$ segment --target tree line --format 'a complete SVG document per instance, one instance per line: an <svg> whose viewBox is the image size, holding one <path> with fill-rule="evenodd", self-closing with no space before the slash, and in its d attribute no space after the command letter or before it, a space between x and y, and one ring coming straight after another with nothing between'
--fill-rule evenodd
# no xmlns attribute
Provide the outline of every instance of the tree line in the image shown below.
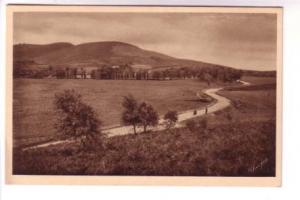
<svg viewBox="0 0 300 200"><path fill-rule="evenodd" d="M236 69L224 67L172 67L164 69L163 68L159 69L147 70L139 69L141 70L134 70L131 66L126 64L127 65L113 66L105 66L95 69L91 71L91 78L96 79L128 80L166 80L189 79L198 79L209 83L213 81L230 82L240 79L242 75L242 71Z"/></svg>
<svg viewBox="0 0 300 200"><path fill-rule="evenodd" d="M172 67L148 70L144 69L134 69L131 65L127 64L121 65L111 65L113 66L104 65L95 69L89 71L84 68L68 67L55 67L51 66L40 68L34 67L28 67L35 64L27 60L27 62L16 62L14 65L14 78L46 78L69 79L84 79L88 78L97 79L122 80L166 80L189 79L196 79L207 82L209 84L212 82L232 82L240 79L244 71L231 68L219 66L217 65L213 67Z"/></svg>

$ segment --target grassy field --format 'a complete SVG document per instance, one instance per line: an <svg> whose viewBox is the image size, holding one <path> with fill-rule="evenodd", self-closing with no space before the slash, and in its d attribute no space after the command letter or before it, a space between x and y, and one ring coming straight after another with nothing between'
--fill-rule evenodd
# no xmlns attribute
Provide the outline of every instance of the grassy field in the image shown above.
<svg viewBox="0 0 300 200"><path fill-rule="evenodd" d="M122 111L122 100L125 95L131 94L140 101L145 101L151 103L156 110L162 115L169 110L174 110L181 111L203 106L205 104L194 100L198 99L195 94L208 86L196 80L153 81L107 80L87 80L33 79L14 79L13 107L14 139L24 139L55 135L54 124L56 117L53 101L55 92L60 92L66 89L74 89L80 93L83 97L84 102L92 106L96 111L103 124L104 127L120 124L120 120Z"/></svg>
<svg viewBox="0 0 300 200"><path fill-rule="evenodd" d="M275 87L264 88L263 84L270 84L270 79L259 78L256 87L250 90L224 90L219 93L232 100L232 105L224 110L193 120L197 125L199 121L206 120L207 124L206 128L197 127L192 129L188 127L164 131L110 138L104 140L104 150L81 152L77 144L67 144L52 146L45 148L23 151L14 150L13 174L44 174L101 175L161 175L202 176L275 176L276 124L275 120L276 106Z"/></svg>
<svg viewBox="0 0 300 200"><path fill-rule="evenodd" d="M222 111L218 111L211 116L210 122L213 123L219 124L224 122L224 118L229 118L231 122L263 122L271 120L274 121L276 120L276 82L275 78L251 77L247 77L242 80L249 81L252 85L244 87L234 87L223 90L217 93L231 100L232 106ZM268 85L268 87L265 86Z"/></svg>
<svg viewBox="0 0 300 200"><path fill-rule="evenodd" d="M266 84L275 84L276 82L276 78L274 77L257 77L249 76L245 76L241 78L243 79L241 80L245 80L243 81L249 82L253 84L259 85Z"/></svg>

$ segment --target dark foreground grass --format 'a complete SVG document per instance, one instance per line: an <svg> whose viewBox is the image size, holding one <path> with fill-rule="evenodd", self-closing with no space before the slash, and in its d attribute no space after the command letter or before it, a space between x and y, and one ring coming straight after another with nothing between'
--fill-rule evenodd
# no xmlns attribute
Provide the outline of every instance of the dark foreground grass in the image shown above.
<svg viewBox="0 0 300 200"><path fill-rule="evenodd" d="M275 171L275 125L274 121L268 121L266 122L247 122L217 126L203 130L197 130L191 131L186 128L176 129L169 131L126 136L107 139L105 145L105 149L96 151L81 151L77 145L73 144L58 145L46 148L31 150L23 152L15 150L13 158L14 174L60 175L164 175L172 176L176 175L185 176L273 176Z"/></svg>

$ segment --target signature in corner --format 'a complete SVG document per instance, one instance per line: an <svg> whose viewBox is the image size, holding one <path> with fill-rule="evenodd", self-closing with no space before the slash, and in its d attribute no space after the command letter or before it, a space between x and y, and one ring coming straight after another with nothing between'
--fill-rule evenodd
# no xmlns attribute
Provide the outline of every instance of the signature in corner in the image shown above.
<svg viewBox="0 0 300 200"><path fill-rule="evenodd" d="M261 161L257 164L252 166L252 167L248 169L248 173L249 172L253 173L259 169L262 169L264 165L268 162L268 158L265 158L265 159Z"/></svg>

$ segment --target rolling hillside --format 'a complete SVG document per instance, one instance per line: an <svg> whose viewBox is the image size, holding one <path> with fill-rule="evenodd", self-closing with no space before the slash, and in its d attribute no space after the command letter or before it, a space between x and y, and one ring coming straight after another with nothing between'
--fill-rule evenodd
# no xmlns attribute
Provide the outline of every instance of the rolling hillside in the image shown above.
<svg viewBox="0 0 300 200"><path fill-rule="evenodd" d="M22 44L14 45L13 51L14 61L27 60L34 60L39 57L45 55L55 52L73 47L73 45L69 43L54 43L52 44L43 45L29 44Z"/></svg>
<svg viewBox="0 0 300 200"><path fill-rule="evenodd" d="M34 65L50 65L54 67L64 67L68 66L73 67L96 67L104 65L112 65L129 64L135 67L157 68L174 67L217 67L217 65L196 61L183 59L179 59L159 53L142 49L136 46L127 43L107 41L108 42L97 42L75 45L68 43L56 43L44 45L24 44L20 44L14 45L14 55L13 53L14 63L23 62L31 62L36 64Z"/></svg>

